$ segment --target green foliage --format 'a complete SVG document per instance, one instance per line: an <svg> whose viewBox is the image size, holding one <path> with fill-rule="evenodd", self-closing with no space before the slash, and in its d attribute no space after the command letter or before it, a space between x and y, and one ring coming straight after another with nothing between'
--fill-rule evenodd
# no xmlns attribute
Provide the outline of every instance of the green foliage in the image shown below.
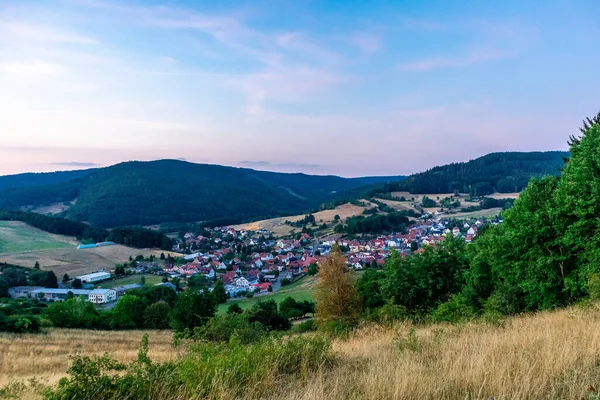
<svg viewBox="0 0 600 400"><path fill-rule="evenodd" d="M256 303L247 311L248 315L248 319L250 323L257 322L261 323L269 331L281 331L289 329L291 325L287 318L280 312L279 312L277 304L274 300L269 300L265 301L260 301Z"/></svg>
<svg viewBox="0 0 600 400"><path fill-rule="evenodd" d="M212 294L211 295L206 288L201 290L190 289L178 295L174 308L171 314L171 325L174 330L181 332L187 330L191 331L196 327L206 324L210 318L214 317L216 311L217 305Z"/></svg>
<svg viewBox="0 0 600 400"><path fill-rule="evenodd" d="M124 228L115 228L111 230L106 240L132 247L141 248L160 248L166 250L170 250L171 246L171 241L165 234L158 232L140 228L130 227L126 227Z"/></svg>
<svg viewBox="0 0 600 400"><path fill-rule="evenodd" d="M44 304L37 303L24 299L2 299L0 303L0 332L23 333L36 333L40 331L42 324L39 314L43 310Z"/></svg>
<svg viewBox="0 0 600 400"><path fill-rule="evenodd" d="M384 297L381 292L381 283L385 276L373 269L366 269L358 281L357 286L357 292L363 305L363 309L371 309L383 306L385 303Z"/></svg>
<svg viewBox="0 0 600 400"><path fill-rule="evenodd" d="M455 163L436 167L424 172L412 175L405 181L387 184L378 190L386 194L396 191L407 191L416 194L462 192L477 196L487 195L496 191L505 193L512 192L518 192L525 188L532 177L540 178L545 175L551 175L558 176L564 164L563 157L569 157L569 153L561 152L539 152L517 153L507 152L503 153L492 153L468 162Z"/></svg>
<svg viewBox="0 0 600 400"><path fill-rule="evenodd" d="M381 283L381 292L384 299L392 299L393 303L404 306L411 312L417 314L423 314L435 308L441 303L447 300L450 295L460 292L464 284L464 275L468 267L468 260L466 256L464 239L448 236L435 248L427 246L422 254L408 257L404 260L399 253L394 251L386 264L384 272L385 278Z"/></svg>
<svg viewBox="0 0 600 400"><path fill-rule="evenodd" d="M336 226L335 231L340 233L345 232L350 234L367 233L379 233L397 231L404 231L409 223L408 216L415 216L416 214L412 211L391 212L384 215L380 214L367 217L361 216L348 217L345 224Z"/></svg>
<svg viewBox="0 0 600 400"><path fill-rule="evenodd" d="M317 274L318 272L318 265L315 263L311 263L308 267L308 274L311 276L313 276Z"/></svg>
<svg viewBox="0 0 600 400"><path fill-rule="evenodd" d="M80 298L72 298L62 302L56 302L49 304L47 308L43 311L43 316L52 322L55 327L64 328L91 329L100 329L104 327L99 313L92 303L86 302Z"/></svg>
<svg viewBox="0 0 600 400"><path fill-rule="evenodd" d="M267 328L261 323L256 321L250 322L248 312L241 314L236 313L216 316L209 321L206 325L195 328L192 337L196 340L218 343L228 343L234 335L242 344L247 344L257 342L267 336Z"/></svg>
<svg viewBox="0 0 600 400"><path fill-rule="evenodd" d="M279 311L285 318L290 319L296 319L305 317L306 314L315 314L315 303L307 301L299 302L291 297L286 297L279 305Z"/></svg>
<svg viewBox="0 0 600 400"><path fill-rule="evenodd" d="M295 326L295 332L300 333L313 332L317 330L317 327L315 323L314 319L312 319L300 323Z"/></svg>
<svg viewBox="0 0 600 400"><path fill-rule="evenodd" d="M263 397L280 383L280 379L289 380L295 377L306 377L313 371L328 366L331 362L330 342L318 337L309 337L290 338L282 341L266 339L256 343L245 345L241 343L238 336L234 336L227 344L216 345L198 344L192 346L192 351L182 362L179 367L180 376L188 389L195 392L200 398L210 397L216 386L224 391L224 397L235 398L243 397L244 393L250 390L254 391L251 397Z"/></svg>
<svg viewBox="0 0 600 400"><path fill-rule="evenodd" d="M227 310L227 314L241 314L243 311L241 307L236 303L231 303Z"/></svg>
<svg viewBox="0 0 600 400"><path fill-rule="evenodd" d="M116 305L112 310L111 328L120 330L127 329L134 329L144 327L145 313L146 308L148 305L146 299L127 293L119 299Z"/></svg>
<svg viewBox="0 0 600 400"><path fill-rule="evenodd" d="M437 203L433 200L426 196L425 195L422 199L421 205L426 208L429 208L436 207Z"/></svg>
<svg viewBox="0 0 600 400"><path fill-rule="evenodd" d="M437 322L449 322L454 323L472 319L476 316L476 310L469 303L467 298L459 294L451 297L451 299L446 302L439 305L432 313L432 319Z"/></svg>
<svg viewBox="0 0 600 400"><path fill-rule="evenodd" d="M32 286L40 286L48 288L58 288L58 281L56 276L53 271L46 271L38 269L32 269L29 274L29 284Z"/></svg>
<svg viewBox="0 0 600 400"><path fill-rule="evenodd" d="M73 289L82 289L83 286L81 280L77 278L75 278L72 283L71 285Z"/></svg>
<svg viewBox="0 0 600 400"><path fill-rule="evenodd" d="M217 281L214 286L212 293L214 297L216 302L219 304L225 303L227 301L228 297L224 284L222 280L217 280Z"/></svg>
<svg viewBox="0 0 600 400"><path fill-rule="evenodd" d="M152 304L145 309L143 315L143 324L144 328L151 329L169 329L169 319L171 308L167 302L161 300L153 304Z"/></svg>
<svg viewBox="0 0 600 400"><path fill-rule="evenodd" d="M229 343L197 343L191 345L190 350L184 358L176 362L154 363L148 356L148 341L146 335L142 340L142 345L136 361L126 365L107 356L75 357L66 378L61 379L57 386L44 391L43 395L46 400L91 399L156 399L171 397L175 393L182 398L264 398L274 390L294 379L306 378L311 372L328 366L332 363L331 344L321 337L282 339L263 339L251 344L242 344L237 335L233 335Z"/></svg>

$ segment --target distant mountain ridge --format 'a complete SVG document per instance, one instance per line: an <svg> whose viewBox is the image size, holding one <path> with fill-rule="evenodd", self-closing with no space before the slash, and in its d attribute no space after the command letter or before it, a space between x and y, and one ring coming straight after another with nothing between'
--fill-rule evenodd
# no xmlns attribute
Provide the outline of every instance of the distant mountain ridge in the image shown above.
<svg viewBox="0 0 600 400"><path fill-rule="evenodd" d="M294 214L314 210L322 204L338 199L341 193L350 192L366 185L359 179L350 179L333 176L321 176L258 171L250 169L191 163L177 160L161 160L149 162L126 162L109 167L77 172L71 176L61 173L37 176L35 182L9 186L5 181L18 182L20 176L29 179L29 174L0 177L0 202L0 208L13 209L29 206L45 205L78 200L63 214L68 218L103 227L158 224L165 222L186 222L219 220L234 221ZM44 185L41 179L47 179L50 184Z"/></svg>
<svg viewBox="0 0 600 400"><path fill-rule="evenodd" d="M399 176L347 178L296 173L281 173L205 164L197 164L175 160L162 160L146 162L126 162L104 168L40 174L27 174L0 176L0 209L18 209L28 206L40 206L68 202L69 208L60 215L67 218L106 228L130 225L149 225L170 222L188 222L209 221L227 224L243 221L312 212L325 204L332 205L361 197L373 191L407 190L416 193L439 193L476 190L482 194L493 191L520 191L533 175L560 174L560 168L568 154L564 152L534 152L530 153L493 153L465 163L456 163L437 167L409 177Z"/></svg>
<svg viewBox="0 0 600 400"><path fill-rule="evenodd" d="M520 191L525 188L532 177L541 177L545 175L560 175L565 163L565 159L569 159L569 152L551 151L549 152L501 152L493 153L465 162L453 163L432 168L424 172L411 175L407 180L392 185L398 190L408 191L415 194L438 193L451 193L455 191L481 196L495 192L507 193Z"/></svg>

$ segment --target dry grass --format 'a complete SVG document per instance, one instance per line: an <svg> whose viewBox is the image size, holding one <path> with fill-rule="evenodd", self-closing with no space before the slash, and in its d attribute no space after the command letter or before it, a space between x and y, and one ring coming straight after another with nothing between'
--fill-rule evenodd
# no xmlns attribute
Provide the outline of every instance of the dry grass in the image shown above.
<svg viewBox="0 0 600 400"><path fill-rule="evenodd" d="M148 257L151 253L157 257L160 256L161 251L152 249L135 249L120 245L80 250L76 249L76 243L70 248L15 253L7 254L0 254L0 262L5 262L28 267L32 267L38 260L43 269L52 269L59 278L65 273L73 276L87 273L103 269L113 269L116 263L128 262L129 256L143 255ZM172 252L170 253L175 256L176 254Z"/></svg>
<svg viewBox="0 0 600 400"><path fill-rule="evenodd" d="M54 383L64 376L71 363L70 357L77 354L84 355L101 355L108 352L121 362L129 362L136 359L143 333L142 331L127 331L113 332L57 329L53 329L44 335L28 334L24 335L0 334L0 387L14 380L27 380L34 377L50 384ZM168 361L177 356L177 350L171 346L172 342L172 331L149 331L149 356L155 361Z"/></svg>
<svg viewBox="0 0 600 400"><path fill-rule="evenodd" d="M284 236L289 234L293 229L300 230L285 224L286 220L293 222L303 219L307 214L298 215L268 219L234 226L235 229L242 229L253 230L266 229L278 236ZM361 215L365 208L347 203L342 205L341 205L332 210L323 210L313 214L318 224L319 223L331 223L334 219L335 215L339 215L342 221L349 217ZM369 207L373 206L371 203L363 199L362 201Z"/></svg>
<svg viewBox="0 0 600 400"><path fill-rule="evenodd" d="M360 399L488 399L492 396L496 399L588 399L590 384L597 388L600 383L600 314L598 310L579 310L572 309L510 319L505 325L473 324L459 326L443 325L416 327L413 339L409 339L410 324L387 330L373 328L364 330L349 340L335 343L335 352L338 358L337 366L330 371L317 373L315 377L302 388L295 388L277 395L277 400Z"/></svg>
<svg viewBox="0 0 600 400"><path fill-rule="evenodd" d="M574 308L511 318L501 324L473 323L456 326L441 324L414 327L409 323L386 329L376 326L364 328L347 340L338 340L333 343L335 363L330 369L312 372L306 379L289 381L265 397L273 400L376 399L489 399L492 395L496 399L597 399L588 388L600 385L600 309L596 306L586 309ZM131 361L136 357L142 332L97 332L53 330L47 335L0 336L0 383L37 376L52 383L62 376L69 365L70 354L100 354L108 350L120 361ZM150 357L158 362L178 357L177 350L171 347L170 332L150 332ZM182 399L181 394L170 392L168 398Z"/></svg>

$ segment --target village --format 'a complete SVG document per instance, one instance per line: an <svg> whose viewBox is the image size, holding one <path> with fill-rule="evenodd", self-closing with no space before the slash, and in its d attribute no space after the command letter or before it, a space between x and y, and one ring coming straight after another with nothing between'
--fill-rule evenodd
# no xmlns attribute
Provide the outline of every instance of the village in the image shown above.
<svg viewBox="0 0 600 400"><path fill-rule="evenodd" d="M212 291L217 281L221 281L229 300L265 296L274 293L308 275L316 275L321 262L337 244L344 255L349 269L359 271L369 268L382 269L391 251L398 251L402 257L422 253L427 246L435 246L448 235L462 238L469 244L477 235L479 230L487 223L497 224L502 220L498 218L489 221L485 219L458 220L436 215L423 214L403 232L380 235L354 235L350 238L340 234L331 234L320 237L306 233L298 233L279 238L267 229L259 229L255 231L230 227L204 227L201 232L182 232L179 237L173 238L173 253L183 255L175 258L170 254L164 255L161 260L136 258L126 268L117 266L113 271L100 271L76 278L83 286L59 284L59 288L25 286L11 288L10 295L14 298L20 297L35 298L48 301L62 301L75 295L100 306L115 302L128 291L141 288L147 281L115 285L105 285L110 279L118 283L121 276L146 275L161 277L159 282L152 285L169 287L177 292L186 290L194 283L205 285ZM80 247L81 251L86 251L86 247Z"/></svg>

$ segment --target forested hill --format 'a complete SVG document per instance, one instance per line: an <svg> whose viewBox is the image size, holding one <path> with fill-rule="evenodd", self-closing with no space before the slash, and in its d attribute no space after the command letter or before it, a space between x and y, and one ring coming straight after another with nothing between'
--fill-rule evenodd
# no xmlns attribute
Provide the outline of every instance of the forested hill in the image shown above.
<svg viewBox="0 0 600 400"><path fill-rule="evenodd" d="M363 196L373 188L377 191L409 190L413 193L444 193L456 190L482 195L495 191L512 192L522 190L532 176L558 175L568 153L561 152L533 153L494 153L468 162L436 167L408 178L401 176L353 178L268 172L249 169L192 163L174 160L163 160L148 162L126 162L109 167L83 171L61 172L53 174L28 174L0 177L0 209L18 209L28 206L41 206L76 201L61 216L105 228L120 226L147 225L169 222L195 222L204 221L226 225L246 220L267 218L311 212L325 204L337 204Z"/></svg>
<svg viewBox="0 0 600 400"><path fill-rule="evenodd" d="M95 171L95 169L89 169L85 170L66 171L43 173L27 173L14 175L0 176L0 191L11 188L17 188L54 185L71 181L89 174Z"/></svg>
<svg viewBox="0 0 600 400"><path fill-rule="evenodd" d="M513 192L518 192L525 188L532 177L540 177L546 175L560 175L565 164L564 159L570 157L568 152L551 151L553 152L506 152L492 153L470 161L456 163L435 167L424 172L413 175L403 182L386 185L386 191L390 192L395 190L408 191L415 194L434 193L450 193L456 191L478 195L483 195L498 192L506 193Z"/></svg>
<svg viewBox="0 0 600 400"><path fill-rule="evenodd" d="M287 215L312 211L323 203L338 199L341 193L365 186L362 181L334 176L317 176L302 174L291 174L257 171L249 169L190 163L176 160L161 160L150 162L128 162L92 171L69 181L43 186L24 186L0 190L0 209L14 209L26 206L46 205L78 199L63 215L69 218L103 227L156 224L165 222L222 221L226 223L249 219Z"/></svg>

